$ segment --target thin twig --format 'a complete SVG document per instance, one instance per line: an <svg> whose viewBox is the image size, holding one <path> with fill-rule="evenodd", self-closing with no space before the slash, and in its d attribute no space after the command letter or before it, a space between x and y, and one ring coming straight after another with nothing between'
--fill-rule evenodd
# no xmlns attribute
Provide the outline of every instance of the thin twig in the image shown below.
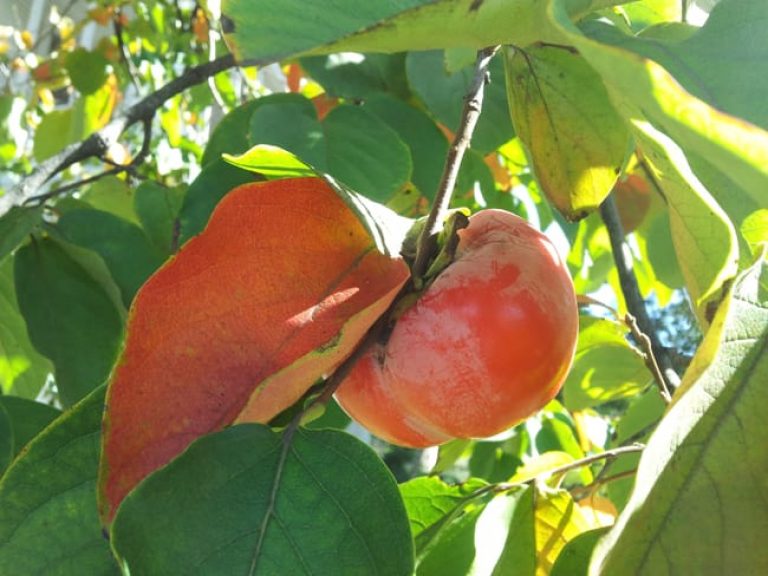
<svg viewBox="0 0 768 576"><path fill-rule="evenodd" d="M632 469L619 472L610 476L605 476L600 478L596 478L593 482L585 486L575 486L569 490L572 496L576 500L580 500L588 497L600 487L606 484L633 476L637 473L637 468L632 468Z"/></svg>
<svg viewBox="0 0 768 576"><path fill-rule="evenodd" d="M117 41L121 59L125 66L131 83L138 94L142 93L141 92L138 80L138 72L131 58L130 52L124 40L123 27L121 22L122 12L120 8L117 8L112 18L113 28Z"/></svg>
<svg viewBox="0 0 768 576"><path fill-rule="evenodd" d="M635 318L638 331L647 337L650 343L649 354L659 369L654 376L660 379L657 383L661 391L666 390L669 397L669 390L676 388L680 380L672 365L671 359L662 345L650 319L635 276L631 259L626 257L624 250L624 233L613 195L609 195L600 207L600 213L609 235L614 260L618 273L620 285L629 313Z"/></svg>
<svg viewBox="0 0 768 576"><path fill-rule="evenodd" d="M642 444L637 443L629 445L617 447L603 452L587 456L548 471L546 471L524 482L515 483L509 482L503 482L487 485L472 493L472 498L489 492L498 493L509 491L531 483L539 483L549 478L562 475L568 472L594 463L602 460L606 460L606 467L618 457L626 454L642 452L646 446Z"/></svg>
<svg viewBox="0 0 768 576"><path fill-rule="evenodd" d="M54 197L93 183L107 176L113 175L117 175L124 172L133 172L137 166L139 166L149 154L151 145L151 119L144 119L142 122L144 131L142 146L140 150L128 164L118 164L111 161L104 157L100 159L113 167L89 177L68 184L54 189L42 194L32 196L25 201L24 204L34 204L39 205Z"/></svg>
<svg viewBox="0 0 768 576"><path fill-rule="evenodd" d="M40 205L50 199L65 193L75 190L93 183L105 177L112 175L117 175L127 170L122 166L113 166L113 167L93 175L48 191L44 193L30 197L25 201L25 205Z"/></svg>
<svg viewBox="0 0 768 576"><path fill-rule="evenodd" d="M442 176L434 202L418 241L415 261L412 268L413 278L420 278L426 270L435 248L437 234L440 230L441 223L449 207L463 157L470 141L482 109L485 84L488 80L488 67L499 46L494 46L479 51L476 60L473 81L466 96L459 126L447 155Z"/></svg>
<svg viewBox="0 0 768 576"><path fill-rule="evenodd" d="M103 128L93 133L84 140L66 147L62 151L43 162L14 189L0 200L0 216L12 205L19 204L31 197L47 182L56 175L72 165L90 158L101 158L129 127L139 122L152 119L159 108L168 100L191 87L206 81L208 77L233 67L237 65L233 56L230 54L212 61L190 68L181 75L129 108L124 114L113 119Z"/></svg>
<svg viewBox="0 0 768 576"><path fill-rule="evenodd" d="M650 338L639 329L636 319L628 312L625 316L625 322L630 329L633 336L640 346L643 353L645 363L653 375L654 379L658 386L662 398L666 404L670 404L672 399L666 380L659 367Z"/></svg>
<svg viewBox="0 0 768 576"><path fill-rule="evenodd" d="M645 445L638 443L617 447L603 452L591 455L585 457L563 465L549 471L542 475L543 478L563 475L568 472L591 464L602 460L611 461L622 455L632 453L640 452L645 449Z"/></svg>

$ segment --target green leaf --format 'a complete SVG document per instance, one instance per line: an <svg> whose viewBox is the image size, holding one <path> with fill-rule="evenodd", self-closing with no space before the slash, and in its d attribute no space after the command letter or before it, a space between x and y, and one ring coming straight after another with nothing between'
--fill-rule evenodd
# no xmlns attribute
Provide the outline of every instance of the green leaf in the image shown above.
<svg viewBox="0 0 768 576"><path fill-rule="evenodd" d="M141 228L108 212L87 209L69 211L59 219L58 228L69 242L94 251L102 257L121 292L123 303L128 307L137 291L146 280L161 264L162 260L155 252Z"/></svg>
<svg viewBox="0 0 768 576"><path fill-rule="evenodd" d="M474 444L474 440L464 439L454 439L438 447L438 454L437 459L429 475L438 475L448 470L467 452L471 449Z"/></svg>
<svg viewBox="0 0 768 576"><path fill-rule="evenodd" d="M614 109L599 75L580 55L561 47L536 46L523 49L505 48L510 113L519 138L526 146L533 170L545 195L568 219L575 220L598 208L615 184L626 152L629 134L626 124Z"/></svg>
<svg viewBox="0 0 768 576"><path fill-rule="evenodd" d="M400 490L409 518L412 536L415 540L417 554L421 554L444 526L478 505L484 502L482 491L489 485L483 480L471 478L466 482L458 485L449 485L436 476L414 478L400 485Z"/></svg>
<svg viewBox="0 0 768 576"><path fill-rule="evenodd" d="M472 568L474 573L487 574L494 576L513 574L522 576L536 574L537 563L535 522L536 510L536 488L528 486L496 497L484 508L477 523L475 534L477 545L477 554Z"/></svg>
<svg viewBox="0 0 768 576"><path fill-rule="evenodd" d="M614 400L635 396L650 383L652 377L646 366L640 353L626 341L626 327L612 320L581 316L579 337L573 365L563 387L564 403L569 410L581 410Z"/></svg>
<svg viewBox="0 0 768 576"><path fill-rule="evenodd" d="M335 107L323 121L327 150L327 168L330 175L342 181L349 187L375 201L384 202L388 200L411 178L412 162L409 149L396 132L376 116L360 108L348 105Z"/></svg>
<svg viewBox="0 0 768 576"><path fill-rule="evenodd" d="M496 190L494 177L488 165L484 162L483 158L476 150L470 149L465 155L457 180L457 186L456 197L453 201L453 206L455 207L461 204L474 207L477 210L477 204L475 198L479 189L480 196L487 200L493 198Z"/></svg>
<svg viewBox="0 0 768 576"><path fill-rule="evenodd" d="M181 186L170 188L147 179L136 188L134 199L134 209L140 221L144 231L158 254L166 257L174 253L177 248L179 230L178 229L179 223L177 218L185 197L186 187Z"/></svg>
<svg viewBox="0 0 768 576"><path fill-rule="evenodd" d="M134 208L134 198L135 190L128 185L124 180L114 176L107 176L100 179L89 187L80 198L96 209L111 213L132 223L140 224Z"/></svg>
<svg viewBox="0 0 768 576"><path fill-rule="evenodd" d="M190 185L179 213L180 229L179 246L202 231L205 227L211 214L218 203L230 190L241 184L252 182L256 179L253 174L230 165L224 160L219 158L207 164Z"/></svg>
<svg viewBox="0 0 768 576"><path fill-rule="evenodd" d="M655 216L649 224L646 232L647 244L647 256L657 278L666 285L673 288L682 287L685 282L675 250L671 229L669 211L664 211Z"/></svg>
<svg viewBox="0 0 768 576"><path fill-rule="evenodd" d="M12 454L13 458L41 431L56 418L60 415L62 411L36 401L14 396L0 396L0 403L10 423Z"/></svg>
<svg viewBox="0 0 768 576"><path fill-rule="evenodd" d="M278 99L272 99L258 107L251 116L249 138L255 145L266 144L280 147L293 153L303 161L323 171L326 171L326 141L314 107L308 99L298 94L287 94Z"/></svg>
<svg viewBox="0 0 768 576"><path fill-rule="evenodd" d="M116 302L109 286L102 281L108 274L92 253L63 244L50 238L35 240L19 249L15 257L15 280L19 306L26 320L30 338L35 347L52 361L55 368L56 381L62 402L66 405L72 404L105 381L110 371L122 337L123 312Z"/></svg>
<svg viewBox="0 0 768 576"><path fill-rule="evenodd" d="M35 132L33 147L33 155L36 161L40 162L54 155L67 145L78 140L81 135L75 116L75 108L63 110L53 110L43 117Z"/></svg>
<svg viewBox="0 0 768 576"><path fill-rule="evenodd" d="M707 323L706 305L711 301L720 299L722 286L736 274L738 262L738 242L734 227L727 215L691 171L679 147L666 136L647 123L637 124L636 135L641 146L668 203L671 234L677 256L688 290L700 319Z"/></svg>
<svg viewBox="0 0 768 576"><path fill-rule="evenodd" d="M505 450L505 442L478 441L474 444L469 461L469 469L472 476L484 479L490 482L499 482L508 480L515 472L522 462L517 454L512 454Z"/></svg>
<svg viewBox="0 0 768 576"><path fill-rule="evenodd" d="M764 34L768 5L762 0L724 0L715 7L703 28L684 42L662 42L651 58L645 54L641 43L602 24L591 22L587 37L571 23L565 0L556 0L551 4L550 17L563 35L562 42L574 45L601 76L617 109L638 128L649 122L658 130L666 134L687 151L704 157L759 203L768 187L768 132L734 115L741 115L762 122L761 112L768 59L764 57L768 40ZM687 59L686 47L692 48L695 65L690 72L682 70L694 61Z"/></svg>
<svg viewBox="0 0 768 576"><path fill-rule="evenodd" d="M64 63L74 87L84 95L92 94L98 90L105 82L107 78L107 67L109 63L101 53L96 51L92 52L82 48L77 48L67 54Z"/></svg>
<svg viewBox="0 0 768 576"><path fill-rule="evenodd" d="M543 479L551 478L552 472L563 466L573 463L576 459L568 453L563 451L550 450L528 458L525 463L517 469L515 475L510 478L510 482L515 483L523 483L532 481L540 477ZM554 477L555 482L560 482L561 478L558 476Z"/></svg>
<svg viewBox="0 0 768 576"><path fill-rule="evenodd" d="M13 206L11 209L0 217L0 263L4 260L6 256L12 253L16 248L32 231L41 221L43 210L42 206L30 208L25 207Z"/></svg>
<svg viewBox="0 0 768 576"><path fill-rule="evenodd" d="M758 0L723 0L712 11L705 25L681 41L675 38L666 40L656 35L650 37L646 34L634 38L616 34L614 29L602 26L589 29L590 36L603 42L624 48L660 63L692 95L734 116L739 117L768 130L768 110L757 104L763 101L760 96L768 92L768 40L765 36L765 26L768 21L768 5Z"/></svg>
<svg viewBox="0 0 768 576"><path fill-rule="evenodd" d="M244 154L225 157L229 162L249 170L263 169L266 177L286 177L309 174L312 170L328 173L351 188L375 200L387 201L409 180L411 172L411 152L395 131L376 116L358 107L347 105L338 106L328 114L321 123L317 119L314 107L308 99L298 94L280 94L280 98L266 97L271 100L255 109L250 119L249 139L257 145ZM193 196L194 182L187 197ZM290 154L276 150L273 147L279 147ZM182 217L182 233L185 221Z"/></svg>
<svg viewBox="0 0 768 576"><path fill-rule="evenodd" d="M222 154L228 153L233 155L243 153L250 148L252 144L249 138L250 119L255 109L270 97L266 97L248 101L242 105L235 108L223 117L213 130L206 146L201 163L204 168L211 162L220 158Z"/></svg>
<svg viewBox="0 0 768 576"><path fill-rule="evenodd" d="M0 475L2 475L12 460L14 455L14 441L13 426L9 415L4 406L0 403Z"/></svg>
<svg viewBox="0 0 768 576"><path fill-rule="evenodd" d="M606 527L587 531L580 534L568 542L563 548L557 558L549 576L587 576L589 565L593 550L601 536L607 531Z"/></svg>
<svg viewBox="0 0 768 576"><path fill-rule="evenodd" d="M0 574L44 574L54 576L70 576L74 574L104 575L119 574L118 568L111 556L107 540L103 537L97 514L95 492L104 392L103 386L59 418L29 445L8 470L0 482Z"/></svg>
<svg viewBox="0 0 768 576"><path fill-rule="evenodd" d="M768 499L768 488L764 472L768 467L768 429L765 425L764 408L768 391L764 385L768 376L768 299L760 284L767 271L763 259L737 277L727 298L723 301L707 334L675 395L675 402L652 436L642 456L633 495L614 527L596 548L590 573L613 574L692 574L701 573L760 574L768 572L768 558L761 549L768 534L768 519L764 504ZM695 538L690 537L694 526Z"/></svg>
<svg viewBox="0 0 768 576"><path fill-rule="evenodd" d="M57 109L45 114L35 131L33 149L33 156L38 161L42 161L58 153L66 146L80 141L96 130L101 128L109 121L115 102L115 95L111 86L105 85L92 94L76 99L71 107L66 109Z"/></svg>
<svg viewBox="0 0 768 576"><path fill-rule="evenodd" d="M224 160L239 168L258 173L268 178L287 178L307 176L312 176L317 173L312 167L300 159L293 153L279 147L267 144L260 144L237 156L227 154L223 155Z"/></svg>
<svg viewBox="0 0 768 576"><path fill-rule="evenodd" d="M630 21L631 26L634 31L638 31L655 24L679 23L682 19L681 2L669 2L669 0L641 0L622 5L620 9Z"/></svg>
<svg viewBox="0 0 768 576"><path fill-rule="evenodd" d="M541 428L536 435L535 442L537 451L541 454L551 451L562 451L567 453L575 459L579 459L585 456L580 447L573 428L561 418L556 415L550 415L545 412L542 417Z"/></svg>
<svg viewBox="0 0 768 576"><path fill-rule="evenodd" d="M741 230L747 217L764 206L766 201L760 202L751 196L740 186L734 182L730 175L714 167L711 162L704 158L687 150L686 155L693 170L696 175L726 213L736 229ZM746 269L753 262L753 255L749 244L742 234L739 238L739 269Z"/></svg>
<svg viewBox="0 0 768 576"><path fill-rule="evenodd" d="M549 574L555 561L563 548L580 534L592 527L566 490L541 490L535 486L528 486L495 497L481 513L475 528L476 553L470 574L490 574L494 576Z"/></svg>
<svg viewBox="0 0 768 576"><path fill-rule="evenodd" d="M478 520L483 508L475 507L455 518L442 529L436 539L420 558L417 565L416 576L464 576L470 569L476 554L475 543L475 531Z"/></svg>
<svg viewBox="0 0 768 576"><path fill-rule="evenodd" d="M569 455L574 460L584 458L584 453L580 446L573 426L562 417L544 412L542 417L541 426L535 438L535 445L539 456L526 462L526 466L516 471L516 476L526 472L525 468L531 465L542 466L546 469L558 467L563 464L558 453ZM589 467L582 467L568 473L568 480L577 481L586 485L593 481L593 476Z"/></svg>
<svg viewBox="0 0 768 576"><path fill-rule="evenodd" d="M434 198L442 173L448 146L447 140L433 121L422 111L386 94L378 94L366 99L364 109L372 112L398 133L399 137L408 145L413 161L413 171L410 179L423 195L430 199Z"/></svg>
<svg viewBox="0 0 768 576"><path fill-rule="evenodd" d="M447 72L443 51L432 51L428 52L409 52L406 61L406 69L410 85L436 119L454 132L458 129L465 97L472 83L474 74L473 66L466 67L452 74ZM514 137L514 131L510 122L506 91L504 85L504 65L501 57L495 57L489 66L491 83L486 87L483 104L483 110L472 138L472 148L476 151L485 154L496 149Z"/></svg>
<svg viewBox="0 0 768 576"><path fill-rule="evenodd" d="M613 480L607 485L606 494L612 503L616 506L617 510L623 510L630 498L635 484L635 476L640 458L639 453L629 453L621 456L614 461L610 468L610 476L627 474L627 476Z"/></svg>
<svg viewBox="0 0 768 576"><path fill-rule="evenodd" d="M30 342L25 321L19 309L14 281L14 268L12 258L0 263L0 323L0 388L3 394L11 394L34 400L45 383L49 373L53 371L51 363L34 348Z"/></svg>
<svg viewBox="0 0 768 576"><path fill-rule="evenodd" d="M474 540L474 530L479 516L489 498L488 486L483 480L473 479L456 486L452 486L435 477L425 477L411 480L401 485L400 489L407 510L416 547L417 565L416 573L420 576L431 575L454 575L466 574L475 555Z"/></svg>
<svg viewBox="0 0 768 576"><path fill-rule="evenodd" d="M374 94L381 92L393 92L401 96L407 97L408 88L405 79L405 54L388 55L384 54L368 54L343 53L334 55L306 57L300 60L301 67L332 96L348 99L365 99Z"/></svg>
<svg viewBox="0 0 768 576"><path fill-rule="evenodd" d="M651 387L643 394L636 397L632 402L616 425L616 436L611 445L617 446L621 445L648 428L662 418L666 407L665 403L656 387Z"/></svg>
<svg viewBox="0 0 768 576"><path fill-rule="evenodd" d="M760 245L768 244L768 209L759 209L749 215L743 222L740 229L742 235L749 245L752 250L757 253Z"/></svg>
<svg viewBox="0 0 768 576"><path fill-rule="evenodd" d="M112 528L112 545L125 571L137 574L290 574L299 572L334 575L343 573L409 575L413 569L413 551L405 511L391 475L372 451L349 435L336 431L297 431L292 439L277 434L264 426L245 423L197 440L185 453L147 479L126 497L119 509Z"/></svg>
<svg viewBox="0 0 768 576"><path fill-rule="evenodd" d="M225 0L222 5L226 41L238 60L249 59L276 61L295 54L349 52L400 52L454 47L478 49L499 44L525 45L536 40L553 38L545 20L547 3L536 0L516 0L500 3L465 0L446 2L436 2L429 0L400 0L388 2L368 2L363 6L354 0L336 1L332 6L308 5L300 0L287 0L281 3L280 10L264 0ZM616 0L564 0L572 17L580 17L594 8L616 4Z"/></svg>
<svg viewBox="0 0 768 576"><path fill-rule="evenodd" d="M535 530L537 573L549 574L558 556L565 545L580 534L593 528L571 496L565 489L552 492L537 492L534 502L535 510Z"/></svg>

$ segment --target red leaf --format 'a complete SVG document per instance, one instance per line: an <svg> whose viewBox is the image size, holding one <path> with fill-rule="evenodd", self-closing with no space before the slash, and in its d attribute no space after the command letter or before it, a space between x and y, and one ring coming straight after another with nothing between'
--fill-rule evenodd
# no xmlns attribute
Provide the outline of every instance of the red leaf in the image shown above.
<svg viewBox="0 0 768 576"><path fill-rule="evenodd" d="M130 311L125 347L111 377L105 413L99 491L102 520L109 524L122 498L147 475L179 454L196 438L239 421L265 422L297 401L322 375L330 373L346 358L378 316L383 313L409 275L404 261L382 254L358 218L330 186L319 177L246 184L235 189L222 200L203 233L189 242L141 288Z"/></svg>

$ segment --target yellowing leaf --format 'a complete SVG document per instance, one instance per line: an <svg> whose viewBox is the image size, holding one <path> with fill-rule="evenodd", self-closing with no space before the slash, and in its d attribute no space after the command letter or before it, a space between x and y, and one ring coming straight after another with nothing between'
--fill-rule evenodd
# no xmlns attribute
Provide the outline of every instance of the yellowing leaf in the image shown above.
<svg viewBox="0 0 768 576"><path fill-rule="evenodd" d="M608 499L593 493L588 497L578 502L578 505L582 511L584 516L590 523L593 528L598 528L610 526L614 523L618 513L614 504Z"/></svg>
<svg viewBox="0 0 768 576"><path fill-rule="evenodd" d="M540 492L535 495L535 522L536 556L537 560L536 571L537 576L548 576L560 552L567 542L593 527L580 507L576 505L568 492L563 490L555 492Z"/></svg>
<svg viewBox="0 0 768 576"><path fill-rule="evenodd" d="M519 468L510 480L511 483L522 483L530 481L537 477L542 476L555 469L571 463L575 460L570 454L560 451L548 451L532 459Z"/></svg>
<svg viewBox="0 0 768 576"><path fill-rule="evenodd" d="M345 198L321 178L301 178L242 185L228 194L218 206L204 232L187 243L175 258L162 267L139 291L130 312L125 347L110 379L100 476L100 507L103 520L110 521L121 499L148 474L180 453L196 438L236 422L266 422L299 399L320 378L336 369L387 307L409 275L401 258L383 253L370 233L370 209L364 223L348 205L358 201L352 196Z"/></svg>
<svg viewBox="0 0 768 576"><path fill-rule="evenodd" d="M532 46L524 49L507 48L507 82L511 116L520 140L525 144L534 172L547 198L568 218L576 219L597 208L614 186L626 152L629 135L627 126L614 109L600 77L580 55L562 47Z"/></svg>

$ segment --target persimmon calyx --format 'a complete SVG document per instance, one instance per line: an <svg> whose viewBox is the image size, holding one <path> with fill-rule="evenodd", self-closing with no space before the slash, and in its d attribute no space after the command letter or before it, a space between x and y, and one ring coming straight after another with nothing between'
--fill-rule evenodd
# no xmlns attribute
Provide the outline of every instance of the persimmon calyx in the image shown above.
<svg viewBox="0 0 768 576"><path fill-rule="evenodd" d="M413 275L413 268L421 236L428 219L424 217L416 220L406 235L402 248L401 255L408 264L412 272L412 281L413 291L420 292L453 261L459 240L458 231L468 226L470 211L464 208L451 209L443 220L442 229L433 239L426 272L419 275Z"/></svg>

